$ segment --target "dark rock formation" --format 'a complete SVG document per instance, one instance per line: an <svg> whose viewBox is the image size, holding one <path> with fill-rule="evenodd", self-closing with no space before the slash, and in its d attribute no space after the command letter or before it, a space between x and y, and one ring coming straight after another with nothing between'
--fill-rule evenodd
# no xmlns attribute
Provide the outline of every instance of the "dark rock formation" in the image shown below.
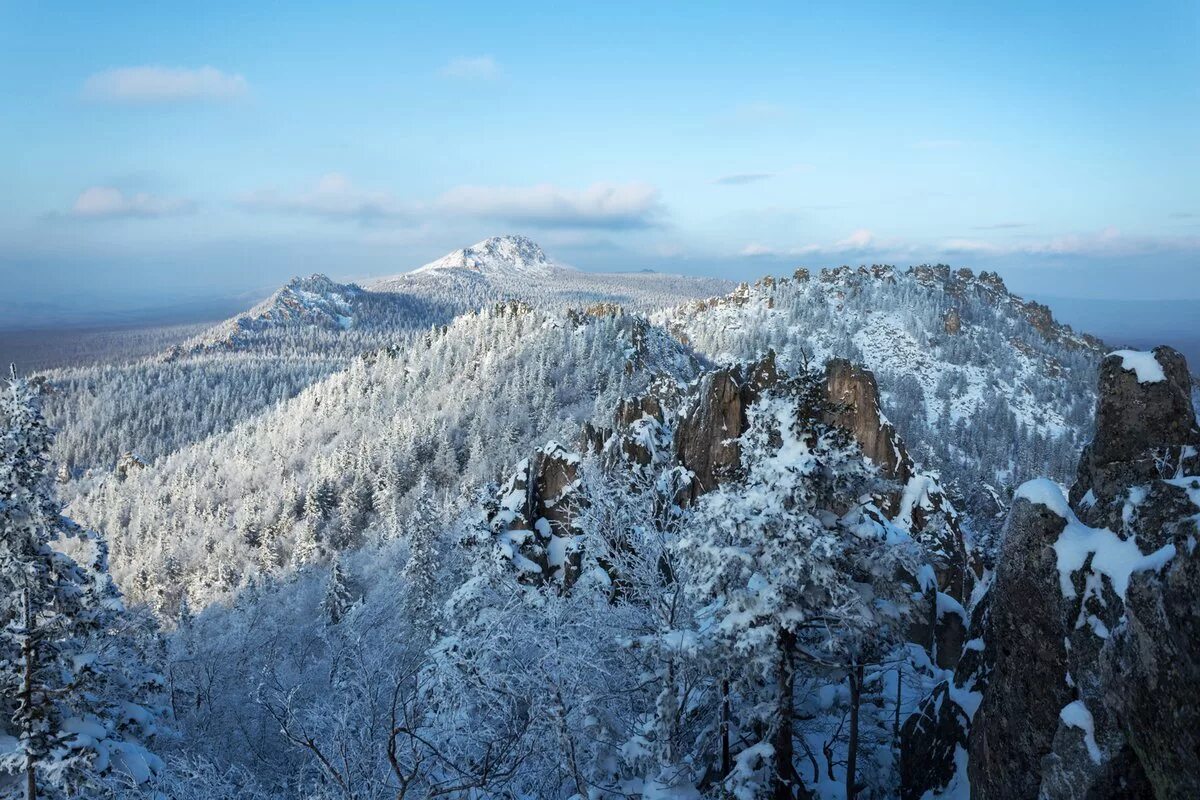
<svg viewBox="0 0 1200 800"><path fill-rule="evenodd" d="M994 666L989 687L970 732L969 775L974 797L980 800L1012 800L1037 797L1040 784L1040 761L1050 752L1061 709L1073 698L1066 679L1068 657L1064 636L1072 621L1066 620L1053 544L1066 526L1066 520L1043 506L1018 498L1008 517L991 595L989 637L994 647Z"/></svg>
<svg viewBox="0 0 1200 800"><path fill-rule="evenodd" d="M740 449L737 440L748 428L747 409L762 396L763 392L779 380L774 353L770 352L759 362L716 370L707 374L700 380L696 400L686 410L675 431L675 450L679 463L694 475L687 499L693 500L740 473Z"/></svg>
<svg viewBox="0 0 1200 800"><path fill-rule="evenodd" d="M962 322L960 314L956 308L950 308L946 313L943 320L943 324L944 332L950 335L959 335L962 330Z"/></svg>
<svg viewBox="0 0 1200 800"><path fill-rule="evenodd" d="M488 523L494 537L501 541L525 580L532 582L556 582L567 588L577 578L579 557L571 542L576 533L571 517L579 510L574 507L580 457L552 441L537 451L534 457L523 462L501 491L496 505L489 510Z"/></svg>
<svg viewBox="0 0 1200 800"><path fill-rule="evenodd" d="M865 455L877 465L884 477L904 483L912 476L912 463L904 449L893 426L883 418L879 405L878 387L873 373L853 365L845 359L831 359L826 366L826 394L829 402L839 408L828 421L851 432L862 448Z"/></svg>
<svg viewBox="0 0 1200 800"><path fill-rule="evenodd" d="M127 451L120 456L114 468L114 472L119 480L123 481L140 471L146 468L148 464L140 455L132 451Z"/></svg>
<svg viewBox="0 0 1200 800"><path fill-rule="evenodd" d="M873 374L842 359L831 359L826 366L826 398L837 409L826 421L850 431L864 452L878 467L882 476L900 485L880 504L889 518L898 520L911 531L933 557L938 590L947 594L960 604L967 603L977 575L959 530L957 514L933 476L919 475L896 430L884 417L880 409L878 388ZM965 629L957 620L945 617L943 622L934 622L928 642L940 656L949 659L941 665L951 669L957 660Z"/></svg>
<svg viewBox="0 0 1200 800"><path fill-rule="evenodd" d="M1101 666L1106 705L1120 721L1121 727L1158 798L1200 797L1200 707L1195 690L1200 683L1200 553L1188 549L1188 539L1183 538L1171 564L1161 575L1146 571L1135 575L1127 592L1124 624L1114 631L1104 650ZM1193 491L1200 491L1200 478L1192 481Z"/></svg>
<svg viewBox="0 0 1200 800"><path fill-rule="evenodd" d="M1194 451L1200 447L1200 436L1190 398L1191 384L1185 358L1171 347L1158 347L1152 353L1162 371L1164 379L1142 382L1135 371L1125 368L1125 361L1120 354L1108 355L1101 367L1094 439L1081 458L1077 480L1071 492L1071 504L1090 522L1111 522L1111 502L1130 487L1182 472L1193 474L1200 472L1200 459ZM1090 506L1096 506L1099 513L1088 511ZM1088 502L1083 502L1090 491Z"/></svg>
<svg viewBox="0 0 1200 800"><path fill-rule="evenodd" d="M1048 492L1019 495L1010 512L989 601L991 609L985 636L995 662L988 689L969 735L969 771L974 798L1171 798L1200 796L1200 708L1193 689L1200 683L1200 555L1196 551L1200 507L1199 440L1185 360L1171 348L1158 348L1151 354L1111 355L1102 366L1095 439L1083 452L1070 509ZM1070 547L1067 541L1086 542L1082 564L1060 575L1057 547Z"/></svg>
<svg viewBox="0 0 1200 800"><path fill-rule="evenodd" d="M1003 280L999 274L995 272L982 271L976 280L981 284L1001 294L1007 294L1008 290Z"/></svg>
<svg viewBox="0 0 1200 800"><path fill-rule="evenodd" d="M1029 301L1024 304L1025 316L1031 325L1045 337L1052 337L1056 326L1050 308L1034 301Z"/></svg>
<svg viewBox="0 0 1200 800"><path fill-rule="evenodd" d="M900 775L902 800L920 800L929 789L945 787L954 776L956 764L955 758L957 748L967 748L967 732L970 722L968 715L951 697L950 683L943 681L922 701L912 715L908 717L901 729Z"/></svg>

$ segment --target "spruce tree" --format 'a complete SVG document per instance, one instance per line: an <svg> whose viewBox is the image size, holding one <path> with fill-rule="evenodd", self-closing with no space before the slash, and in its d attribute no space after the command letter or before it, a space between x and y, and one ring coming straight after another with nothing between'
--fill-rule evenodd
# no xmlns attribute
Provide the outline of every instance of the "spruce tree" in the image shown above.
<svg viewBox="0 0 1200 800"><path fill-rule="evenodd" d="M142 744L153 733L156 711L138 702L152 694L158 678L139 664L120 597L109 576L105 540L64 517L55 495L47 455L53 436L42 415L38 388L14 375L0 400L0 775L20 776L25 800L66 796L90 796L117 774L141 782L162 765ZM67 539L86 559L77 561L55 547Z"/></svg>
<svg viewBox="0 0 1200 800"><path fill-rule="evenodd" d="M323 612L329 625L335 625L339 624L355 603L355 597L339 560L335 560L332 564L326 591L321 606Z"/></svg>

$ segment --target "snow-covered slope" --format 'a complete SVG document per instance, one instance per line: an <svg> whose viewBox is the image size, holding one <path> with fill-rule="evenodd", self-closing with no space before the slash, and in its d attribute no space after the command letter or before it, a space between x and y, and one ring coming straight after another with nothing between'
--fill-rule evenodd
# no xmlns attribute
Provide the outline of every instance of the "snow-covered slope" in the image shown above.
<svg viewBox="0 0 1200 800"><path fill-rule="evenodd" d="M618 274L585 273L558 264L528 238L511 236L493 238L450 254L418 270L376 282L367 288L338 283L321 274L292 280L259 305L153 357L116 367L55 370L47 376L60 389L49 401L47 412L61 431L55 456L78 473L93 468L110 469L120 454L134 448L152 460L209 435L222 432L331 373L344 369L359 355L401 349L433 327L449 324L458 316L516 300L558 315L604 303L642 312L731 291L733 282L650 273Z"/></svg>
<svg viewBox="0 0 1200 800"><path fill-rule="evenodd" d="M503 300L516 299L541 308L556 311L598 303L613 303L630 310L648 312L686 300L704 298L726 293L735 287L733 282L719 279L678 276L646 271L631 273L590 273L571 268L546 255L540 246L522 235L493 237L449 254L415 270L375 280L365 287L372 292L406 294L458 308L460 312L482 308Z"/></svg>
<svg viewBox="0 0 1200 800"><path fill-rule="evenodd" d="M904 271L881 266L825 270L814 276L804 269L787 278L765 278L720 299L685 305L654 317L702 353L721 363L756 357L770 347L789 368L838 356L863 365L876 373L884 408L918 458L954 482L978 516L1006 491L1030 476L1049 475L1065 482L1072 474L1077 453L1090 434L1096 370L1105 349L1099 341L1055 322L1048 308L1010 294L997 274L923 266Z"/></svg>
<svg viewBox="0 0 1200 800"><path fill-rule="evenodd" d="M161 569L169 559L194 599L207 602L236 588L249 572L291 571L316 556L302 548L316 545L326 556L360 542L366 526L406 518L432 484L464 497L463 490L494 478L548 433L571 442L593 416L607 417L623 396L643 390L656 375L688 381L700 366L687 348L640 317L611 313L551 315L515 303L479 314L465 314L444 330L431 332L395 350L356 359L346 369L314 383L295 397L161 459L123 481L117 474L85 482L84 491L72 504L73 512L108 531L117 563L115 570L128 592L144 600L129 567L143 542L153 541Z"/></svg>
<svg viewBox="0 0 1200 800"><path fill-rule="evenodd" d="M546 278L561 270L570 269L550 260L540 246L526 237L512 235L493 237L450 253L413 271L414 274L460 270L476 273L489 278L535 277Z"/></svg>
<svg viewBox="0 0 1200 800"><path fill-rule="evenodd" d="M268 298L245 313L219 324L199 336L172 349L167 356L172 358L212 351L279 349L279 338L300 335L309 339L298 347L309 353L315 349L354 352L376 344L389 334L423 327L448 320L454 310L409 294L390 292L368 292L355 284L340 284L319 273L306 278L294 278Z"/></svg>
<svg viewBox="0 0 1200 800"><path fill-rule="evenodd" d="M562 797L561 753L542 750L549 728L526 727L531 713L581 742L619 742L619 757L634 759L617 774L613 754L596 756L598 781L659 773L660 743L711 742L718 717L685 720L695 731L646 725L653 708L678 721L671 680L702 686L714 713L739 651L694 646L713 609L710 589L691 583L697 612L676 620L677 603L661 601L710 566L664 561L698 518L716 537L682 550L716 555L715 568L738 564L722 538L772 507L804 510L803 504L773 504L809 440L792 438L798 421L781 394L764 398L765 377L820 367L834 355L873 369L883 409L903 435L919 472L898 495L878 489L899 511L883 543L953 532L987 545L1011 487L1038 473L1064 481L1089 432L1100 343L1055 323L1047 308L1011 295L997 276L939 267L839 269L740 286L640 272L597 276L556 265L527 239L468 247L424 268L363 288L315 277L293 281L259 306L167 360L49 375L54 424L66 426L59 453L143 452L147 465L115 472L102 464L66 483L71 515L108 535L114 572L131 602L146 604L178 632L171 680L190 753L244 768L284 797L300 796L325 775L277 732L292 719L316 726L313 741L356 759L365 775L378 774L387 740L361 722L397 712L397 664L452 666L419 702L442 703L445 723L429 723L469 763L494 742L529 741L538 758L521 753L520 785L491 787L528 797ZM596 566L570 573L597 593L546 591L511 575L481 537L493 500L515 514L498 531L500 548L542 536L547 573L567 573L569 551L554 527L571 508L585 516L578 541L596 549ZM887 731L946 668L923 650L906 667L901 708L892 664L865 676L869 727ZM840 760L847 701L841 677L824 670L805 691L806 746ZM941 589L938 572L880 570L881 581L916 574L935 617L967 618L968 602ZM764 477L698 501L692 475L748 465ZM462 675L508 695L517 680L529 691L503 719ZM767 421L744 443L759 455L747 462L722 460L742 419ZM868 745L877 786L889 786L895 747L886 737ZM941 486L955 509L918 532L915 508L934 512L930 486ZM611 710L624 702L627 720L598 735L593 709ZM493 484L524 461L525 491ZM804 530L833 530L846 502ZM425 706L404 700L403 714L433 720ZM631 468L606 480L600 471L620 457ZM758 707L740 687L732 699L746 714ZM766 598L757 576L747 575L748 598ZM766 674L757 664L741 668L751 687ZM884 430L872 399L867 435ZM722 370L712 362L743 362L744 369ZM240 787L207 796L250 796ZM944 571L948 588L966 574ZM886 452L901 452L888 428ZM772 579L797 572L771 566ZM919 598L909 585L894 598ZM479 740L479 727L503 722ZM704 649L716 662L694 662Z"/></svg>

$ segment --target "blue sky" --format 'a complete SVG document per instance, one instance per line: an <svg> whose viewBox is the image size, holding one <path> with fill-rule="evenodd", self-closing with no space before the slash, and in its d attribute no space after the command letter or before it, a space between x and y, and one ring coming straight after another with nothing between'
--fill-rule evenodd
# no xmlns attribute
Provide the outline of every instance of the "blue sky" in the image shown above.
<svg viewBox="0 0 1200 800"><path fill-rule="evenodd" d="M795 267L885 261L906 265L930 260L998 270L1019 290L1074 297L1200 298L1200 6L1193 2L1105 3L754 4L463 4L0 3L0 278L30 303L148 305L262 289L312 270L348 278L397 273L491 234L525 232L561 259L587 270L652 269L745 278Z"/></svg>

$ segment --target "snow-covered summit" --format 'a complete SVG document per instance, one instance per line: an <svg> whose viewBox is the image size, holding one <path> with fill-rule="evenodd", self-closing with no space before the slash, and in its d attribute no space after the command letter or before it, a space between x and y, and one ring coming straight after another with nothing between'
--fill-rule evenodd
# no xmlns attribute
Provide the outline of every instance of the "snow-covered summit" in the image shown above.
<svg viewBox="0 0 1200 800"><path fill-rule="evenodd" d="M522 276L527 277L546 277L559 270L568 268L548 258L540 246L526 237L517 235L509 235L488 238L469 247L456 250L415 270L411 274L420 274L458 270L464 270L490 277Z"/></svg>

